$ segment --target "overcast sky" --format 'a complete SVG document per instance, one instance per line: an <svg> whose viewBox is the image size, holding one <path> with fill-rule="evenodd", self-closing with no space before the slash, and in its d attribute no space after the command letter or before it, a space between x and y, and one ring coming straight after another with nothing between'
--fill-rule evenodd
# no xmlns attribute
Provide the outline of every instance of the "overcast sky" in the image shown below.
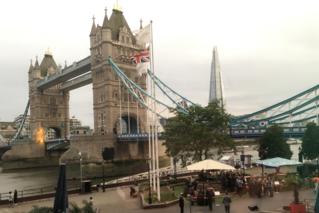
<svg viewBox="0 0 319 213"><path fill-rule="evenodd" d="M196 103L207 104L209 89L210 66L213 46L217 45L218 49L225 91L227 108L230 113L236 115L252 112L280 101L317 84L319 77L319 5L318 1L267 0L263 1L249 0L232 1L202 0L195 1L187 0L118 0L132 30L137 29L141 18L147 23L153 19L155 47L155 69L158 76L176 90ZM89 55L89 35L94 14L97 22L101 25L104 17L104 10L106 6L110 17L115 0L54 0L27 0L11 0L2 2L0 9L0 62L1 66L0 89L0 121L10 121L23 112L28 96L28 68L31 60L38 56L41 61L46 48L50 48L57 63L64 64L65 59L69 64ZM71 92L70 105L70 115L74 115L82 120L84 124L93 126L92 86L87 86Z"/></svg>

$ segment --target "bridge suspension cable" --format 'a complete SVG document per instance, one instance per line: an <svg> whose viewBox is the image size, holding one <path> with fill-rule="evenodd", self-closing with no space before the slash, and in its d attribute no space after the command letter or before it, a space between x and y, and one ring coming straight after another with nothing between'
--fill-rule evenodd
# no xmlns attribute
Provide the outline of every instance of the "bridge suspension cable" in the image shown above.
<svg viewBox="0 0 319 213"><path fill-rule="evenodd" d="M26 107L24 111L24 113L21 121L18 130L14 136L9 142L9 144L14 144L19 137L21 133L25 123L26 119L29 109L30 104L30 100L28 100Z"/></svg>
<svg viewBox="0 0 319 213"><path fill-rule="evenodd" d="M188 112L186 108L187 105L194 105L194 103L181 95L168 86L156 76L148 69L148 74L151 78L151 82L152 82L161 90L165 97L167 97L173 104L173 106L170 106L162 101L156 98L151 94L150 94L129 78L125 74L114 62L110 57L108 61L112 68L112 69L120 79L125 87L126 87L131 95L144 107L145 107L153 113L160 117L165 118L161 113L155 112L146 100L145 97L148 97L150 100L155 102L161 106L165 109L171 111L175 109L180 112L187 114ZM177 99L172 97L177 95Z"/></svg>
<svg viewBox="0 0 319 213"><path fill-rule="evenodd" d="M249 126L257 126L262 123L267 124L274 124L295 126L299 126L303 123L307 121L313 121L315 118L318 124L318 105L319 95L318 97L319 84L313 87L285 100L266 108L253 113L233 118L231 122L232 126L244 125Z"/></svg>
<svg viewBox="0 0 319 213"><path fill-rule="evenodd" d="M150 77L155 84L165 96L169 98L173 104L175 104L178 109L178 110L188 113L187 109L186 108L187 105L195 105L193 102L181 95L174 90L162 81L155 75L149 70L147 72ZM175 96L178 98L173 98L173 96Z"/></svg>

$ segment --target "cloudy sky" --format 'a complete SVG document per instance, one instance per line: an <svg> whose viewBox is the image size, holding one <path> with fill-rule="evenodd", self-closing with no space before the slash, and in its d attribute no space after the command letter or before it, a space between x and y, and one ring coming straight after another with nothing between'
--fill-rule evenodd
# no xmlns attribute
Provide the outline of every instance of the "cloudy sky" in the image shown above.
<svg viewBox="0 0 319 213"><path fill-rule="evenodd" d="M157 75L169 85L193 101L205 105L208 99L210 68L212 49L215 44L218 48L225 91L227 108L229 112L236 115L252 112L280 101L317 84L319 77L318 69L319 65L319 1L267 0L262 1L250 0L222 0L200 0L196 1L186 0L163 0L159 1L141 0L118 0L131 29L137 29L141 18L147 23L153 19L155 47L155 67ZM11 0L3 2L0 8L0 62L1 66L0 89L0 121L10 121L23 111L28 98L28 78L27 74L30 60L38 56L41 60L47 48L51 49L57 63L64 64L65 59L69 64L89 55L89 36L93 14L97 23L102 24L105 6L110 16L115 0L54 0L27 0ZM79 118L87 125L93 125L92 89L90 85L71 92L70 114Z"/></svg>

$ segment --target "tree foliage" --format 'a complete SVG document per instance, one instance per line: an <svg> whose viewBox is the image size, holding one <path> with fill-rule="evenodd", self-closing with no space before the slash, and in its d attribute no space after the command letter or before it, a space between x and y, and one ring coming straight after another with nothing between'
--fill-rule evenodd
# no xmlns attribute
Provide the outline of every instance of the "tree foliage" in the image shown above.
<svg viewBox="0 0 319 213"><path fill-rule="evenodd" d="M225 112L218 102L211 102L208 106L202 107L197 105L188 107L189 114L185 114L181 112L176 111L176 116L169 118L165 127L165 138L166 152L175 159L181 159L183 163L188 159L195 161L199 161L211 157L212 155L211 149L216 148L223 149L221 148L233 146L232 141L228 134L228 126L230 115Z"/></svg>
<svg viewBox="0 0 319 213"><path fill-rule="evenodd" d="M273 125L275 126L270 126L262 136L260 140L259 153L260 160L261 159L265 159L269 158L280 157L288 159L290 159L292 155L292 153L289 146L286 142L286 140L283 136L283 129L277 125Z"/></svg>
<svg viewBox="0 0 319 213"><path fill-rule="evenodd" d="M310 123L305 127L307 127L304 135L302 139L302 152L304 157L308 159L312 160L319 157L319 127L314 123Z"/></svg>
<svg viewBox="0 0 319 213"><path fill-rule="evenodd" d="M53 208L49 207L43 207L33 206L32 210L28 212L31 213L53 213Z"/></svg>

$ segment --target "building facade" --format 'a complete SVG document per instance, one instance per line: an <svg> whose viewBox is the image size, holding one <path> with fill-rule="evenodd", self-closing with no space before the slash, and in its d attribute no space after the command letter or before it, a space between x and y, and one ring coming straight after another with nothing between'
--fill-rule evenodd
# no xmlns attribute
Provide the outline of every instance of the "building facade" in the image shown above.
<svg viewBox="0 0 319 213"><path fill-rule="evenodd" d="M93 130L88 126L82 126L81 121L74 116L73 115L71 119L70 117L70 136L89 136L93 135Z"/></svg>

